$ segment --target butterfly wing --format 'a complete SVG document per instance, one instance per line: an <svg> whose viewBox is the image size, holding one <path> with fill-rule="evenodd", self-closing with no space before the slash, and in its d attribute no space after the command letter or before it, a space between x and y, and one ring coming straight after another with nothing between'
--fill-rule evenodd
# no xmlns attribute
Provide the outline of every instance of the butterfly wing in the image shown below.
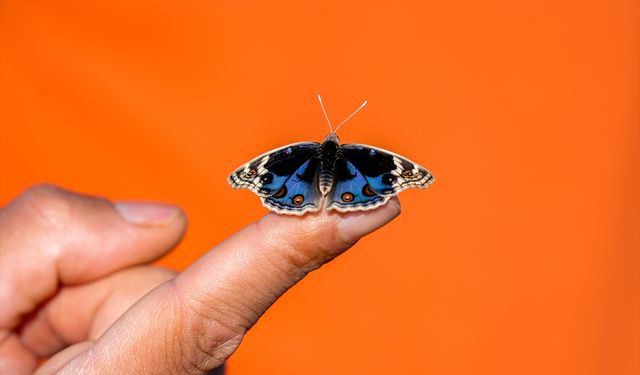
<svg viewBox="0 0 640 375"><path fill-rule="evenodd" d="M336 160L335 167L335 185L329 195L329 200L327 209L343 212L361 210L367 210L372 209L384 204L390 199L390 195L382 195L374 191L364 175L355 166L355 165L345 158L341 157Z"/></svg>
<svg viewBox="0 0 640 375"><path fill-rule="evenodd" d="M252 191L261 197L266 197L275 193L284 185L288 178L302 166L306 161L315 156L320 152L319 143L315 142L302 142L287 145L270 151L257 157L240 167L228 177L228 181L233 188L238 189L245 188Z"/></svg>
<svg viewBox="0 0 640 375"><path fill-rule="evenodd" d="M314 156L303 163L285 182L274 194L261 198L264 206L278 213L300 215L310 211L313 212L319 210L322 199L322 194L318 191L317 174L320 158Z"/></svg>
<svg viewBox="0 0 640 375"><path fill-rule="evenodd" d="M370 190L382 196L391 196L409 188L425 188L435 181L433 175L426 169L404 157L383 149L377 148L372 146L357 144L345 144L340 147L341 155L362 174L369 185Z"/></svg>
<svg viewBox="0 0 640 375"><path fill-rule="evenodd" d="M315 181L316 171L319 162L320 144L316 142L304 142L292 144L270 151L255 158L239 168L229 176L228 181L232 187L237 189L246 188L260 196L264 206L279 213L300 215L308 211L318 211L321 196L317 191Z"/></svg>
<svg viewBox="0 0 640 375"><path fill-rule="evenodd" d="M394 195L405 189L413 187L424 188L433 182L434 178L426 169L411 161L392 152L371 146L356 144L340 145L334 167L335 176L334 185L328 197L327 209L341 211L368 210L384 204ZM228 180L232 187L249 189L259 195L264 206L279 213L301 215L309 211L318 211L323 198L318 189L317 177L322 153L321 144L314 142L304 142L284 146L261 155L242 166L229 176Z"/></svg>

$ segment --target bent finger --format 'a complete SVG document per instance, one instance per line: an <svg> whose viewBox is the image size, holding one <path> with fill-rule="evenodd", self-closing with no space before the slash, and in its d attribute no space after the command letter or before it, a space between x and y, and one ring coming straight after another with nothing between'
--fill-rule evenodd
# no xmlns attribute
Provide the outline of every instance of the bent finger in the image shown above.
<svg viewBox="0 0 640 375"><path fill-rule="evenodd" d="M91 281L125 267L148 262L161 256L173 247L181 237L186 225L185 216L178 208L166 205L127 203L115 205L105 199L81 195L51 186L38 186L29 190L0 211L0 286L0 300L12 302L0 305L0 329L11 329L19 323L21 316L30 312L39 304L54 294L60 284L70 285Z"/></svg>
<svg viewBox="0 0 640 375"><path fill-rule="evenodd" d="M90 283L64 288L42 308L34 318L23 325L20 334L22 344L39 357L47 357L66 347L83 341L96 339L129 308L147 293L159 285L175 277L176 272L158 267L140 266L119 271L106 277Z"/></svg>

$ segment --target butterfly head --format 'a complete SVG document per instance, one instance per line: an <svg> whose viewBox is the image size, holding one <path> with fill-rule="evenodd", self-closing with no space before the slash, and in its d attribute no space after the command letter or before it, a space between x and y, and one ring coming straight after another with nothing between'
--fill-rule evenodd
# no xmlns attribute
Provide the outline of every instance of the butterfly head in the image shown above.
<svg viewBox="0 0 640 375"><path fill-rule="evenodd" d="M336 132L330 132L325 138L323 142L324 143L329 142L339 144L340 142L340 140Z"/></svg>

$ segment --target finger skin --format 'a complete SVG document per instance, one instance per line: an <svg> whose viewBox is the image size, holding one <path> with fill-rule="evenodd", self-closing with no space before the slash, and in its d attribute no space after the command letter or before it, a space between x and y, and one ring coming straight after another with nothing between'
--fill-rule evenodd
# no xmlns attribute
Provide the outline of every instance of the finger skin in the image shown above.
<svg viewBox="0 0 640 375"><path fill-rule="evenodd" d="M79 354L89 349L94 343L93 341L83 341L67 347L63 350L57 353L54 360L48 360L33 373L35 375L43 375L54 374L59 368L61 363L65 363L69 361L75 357ZM106 368L102 373L110 373Z"/></svg>
<svg viewBox="0 0 640 375"><path fill-rule="evenodd" d="M143 226L129 223L121 217L112 204L104 199L79 195L51 186L44 185L32 188L0 211L0 286L0 300L12 302L8 304L0 304L0 329L11 329L17 325L21 316L30 312L39 304L54 294L59 284L72 285L90 281L131 265L147 263L161 256L174 247L185 229L186 219L179 209L161 225Z"/></svg>
<svg viewBox="0 0 640 375"><path fill-rule="evenodd" d="M47 342L56 344L56 332L50 330L32 331L31 340L23 341L16 328L29 328L29 322L38 322L39 310L62 287L92 282L124 268L148 262L165 254L179 241L186 226L186 219L179 209L165 205L131 204L122 206L129 211L124 213L119 207L103 199L73 193L53 186L41 185L28 190L0 211L0 301L11 301L0 305L0 373L31 373L37 361L36 353L28 346L37 342ZM91 299L75 300L74 309L82 310L83 304ZM87 327L76 326L75 330L86 331ZM93 319L84 319L94 324Z"/></svg>
<svg viewBox="0 0 640 375"><path fill-rule="evenodd" d="M339 255L351 246L362 236L389 222L400 213L399 202L394 198L385 206L369 212L343 215L323 213L301 217L268 214L262 220L243 229L213 249L177 277L155 289L136 304L91 346L68 363L59 362L55 357L50 360L52 368L59 369L61 374L72 374L82 372L137 372L151 374L176 373L201 374L220 365L235 351L247 331L278 297L308 273Z"/></svg>
<svg viewBox="0 0 640 375"><path fill-rule="evenodd" d="M48 357L62 349L67 345L97 338L109 327L129 308L147 293L159 285L175 277L175 271L162 268L147 266L137 266L120 271L90 283L64 288L42 308L34 318L22 326L20 336L22 343L32 352L41 357Z"/></svg>
<svg viewBox="0 0 640 375"><path fill-rule="evenodd" d="M25 346L17 335L10 334L9 332L4 332L0 340L0 374L14 374L18 375L23 374L31 374L36 368L38 364L37 359Z"/></svg>

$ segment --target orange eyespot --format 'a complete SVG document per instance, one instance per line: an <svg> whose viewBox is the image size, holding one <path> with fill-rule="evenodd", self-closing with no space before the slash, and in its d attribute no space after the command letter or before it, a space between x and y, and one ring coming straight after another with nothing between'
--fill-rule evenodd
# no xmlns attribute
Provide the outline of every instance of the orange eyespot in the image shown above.
<svg viewBox="0 0 640 375"><path fill-rule="evenodd" d="M347 193L342 194L341 199L345 202L350 202L354 200L354 195L351 193L349 192L345 192Z"/></svg>
<svg viewBox="0 0 640 375"><path fill-rule="evenodd" d="M249 178L252 178L256 176L257 175L257 171L254 169L250 169L249 171L245 172L245 176Z"/></svg>
<svg viewBox="0 0 640 375"><path fill-rule="evenodd" d="M412 171L410 170L404 170L401 175L404 177L413 177L414 175Z"/></svg>
<svg viewBox="0 0 640 375"><path fill-rule="evenodd" d="M283 185L280 189L273 194L272 197L276 198L280 198L284 197L287 193L287 191L286 186Z"/></svg>
<svg viewBox="0 0 640 375"><path fill-rule="evenodd" d="M374 191L373 190L369 184L367 184L363 187L362 191L363 195L368 196L374 196L378 194Z"/></svg>
<svg viewBox="0 0 640 375"><path fill-rule="evenodd" d="M296 195L292 198L292 202L296 205L300 205L304 202L304 198L303 195Z"/></svg>

